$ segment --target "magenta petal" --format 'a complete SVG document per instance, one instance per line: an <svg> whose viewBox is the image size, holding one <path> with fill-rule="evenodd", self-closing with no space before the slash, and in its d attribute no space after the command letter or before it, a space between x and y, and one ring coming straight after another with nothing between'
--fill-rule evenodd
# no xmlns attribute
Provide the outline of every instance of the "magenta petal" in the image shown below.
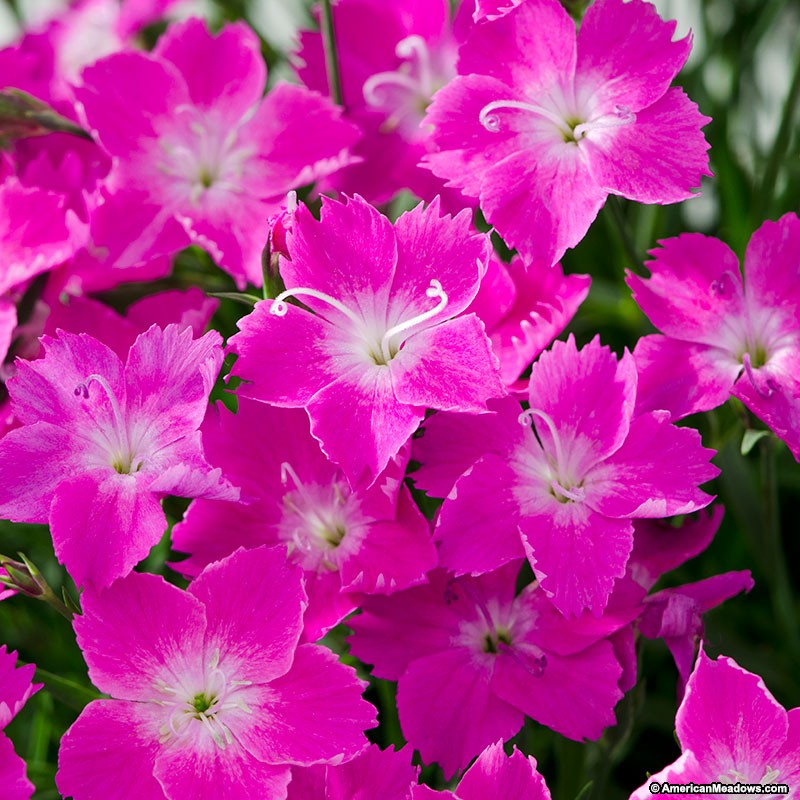
<svg viewBox="0 0 800 800"><path fill-rule="evenodd" d="M519 523L527 555L542 588L562 614L569 616L576 615L589 608L595 616L600 616L608 601L615 579L622 578L633 544L633 526L629 520L609 519L578 503L558 504L554 500L552 514L521 517Z"/></svg>
<svg viewBox="0 0 800 800"><path fill-rule="evenodd" d="M481 188L481 205L489 222L495 226L507 244L519 250L524 257L554 264L562 257L565 251L581 241L606 199L609 192L597 184L578 148L537 146L506 158L494 166L485 175Z"/></svg>
<svg viewBox="0 0 800 800"><path fill-rule="evenodd" d="M501 699L513 704L531 718L574 740L598 739L606 727L615 724L614 706L623 696L617 685L622 671L609 642L602 641L577 654L567 657L548 653L543 671L534 675L525 663L527 656L524 644L512 645L512 652L499 654L491 688ZM530 658L536 658L541 652L535 647Z"/></svg>
<svg viewBox="0 0 800 800"><path fill-rule="evenodd" d="M155 325L137 338L129 353L126 373L128 412L132 417L147 424L147 437L156 445L165 446L195 432L202 422L206 409L206 400L220 368L223 356L220 335L213 331L195 341L190 329L173 324L162 330Z"/></svg>
<svg viewBox="0 0 800 800"><path fill-rule="evenodd" d="M180 23L173 23L160 38L154 51L155 55L173 64L185 79L192 104L208 112L222 113L232 123L238 123L242 116L260 100L266 83L266 70L258 38L244 23L227 24L217 35L212 36L203 20L193 18Z"/></svg>
<svg viewBox="0 0 800 800"><path fill-rule="evenodd" d="M312 422L311 432L321 443L323 452L345 472L351 485L356 486L362 481L371 482L384 470L390 459L396 455L416 429L424 416L424 406L412 406L402 403L395 397L390 368L375 365L355 368L317 392L308 403L307 409Z"/></svg>
<svg viewBox="0 0 800 800"><path fill-rule="evenodd" d="M621 104L636 111L653 103L663 96L688 57L691 49L691 35L673 42L677 22L662 20L655 6L641 0L626 3L622 0L600 0L590 7L581 24L578 42L577 80L601 85L595 96L606 102Z"/></svg>
<svg viewBox="0 0 800 800"><path fill-rule="evenodd" d="M112 797L122 800L167 800L167 795L152 774L158 749L158 723L146 716L149 707L117 700L99 700L86 706L76 721L63 737L59 752L59 769L55 779L59 790L65 797L73 797L82 800L106 800Z"/></svg>
<svg viewBox="0 0 800 800"><path fill-rule="evenodd" d="M273 798L283 800L286 796L290 775L288 766L271 765L263 763L251 754L236 740L223 749L219 748L210 737L197 737L189 745L161 748L156 757L154 774L171 800L240 800L244 797L251 798Z"/></svg>
<svg viewBox="0 0 800 800"><path fill-rule="evenodd" d="M109 474L95 472L65 481L59 485L52 504L50 518L54 547L59 561L64 564L78 586L104 587L130 572L160 539L167 526L165 515L156 497L140 487L134 475Z"/></svg>
<svg viewBox="0 0 800 800"><path fill-rule="evenodd" d="M537 761L531 756L526 757L515 747L510 757L505 756L502 740L485 749L461 779L457 788L459 800L510 800L514 798L525 798L525 800L550 800L551 796L543 777L537 770Z"/></svg>
<svg viewBox="0 0 800 800"><path fill-rule="evenodd" d="M99 592L88 590L82 596L83 614L75 617L74 626L78 642L88 666L91 679L99 689L121 699L137 701L151 700L157 690L153 686L160 676L179 682L184 675L174 677L172 670L176 667L189 674L193 672L193 664L201 655L206 624L203 605L189 594L167 583L159 576L135 573Z"/></svg>
<svg viewBox="0 0 800 800"><path fill-rule="evenodd" d="M261 188L264 197L278 197L296 187L313 182L339 169L353 159L349 149L361 136L360 128L343 118L343 110L328 99L301 86L279 83L268 92L245 132L258 142L259 150L269 167L266 179Z"/></svg>
<svg viewBox="0 0 800 800"><path fill-rule="evenodd" d="M442 508L436 527L436 538L439 543L439 555L442 565L458 574L482 574L525 555L518 528L519 508L512 491L517 476L501 457L487 453L466 474L459 478Z"/></svg>
<svg viewBox="0 0 800 800"><path fill-rule="evenodd" d="M437 552L432 542L428 523L416 506L407 488L403 485L398 500L396 520L377 521L369 526L369 530L356 554L344 562L341 567L341 579L343 591L387 594L424 581L426 573L437 565Z"/></svg>
<svg viewBox="0 0 800 800"><path fill-rule="evenodd" d="M362 614L354 616L347 624L355 631L351 641L351 652L364 663L374 665L373 675L390 680L398 680L412 661L447 649L458 628L460 619L444 601L448 586L448 577L441 569L430 574L430 582L389 597L372 596L364 600Z"/></svg>
<svg viewBox="0 0 800 800"><path fill-rule="evenodd" d="M219 300L208 296L196 286L185 290L170 290L143 297L128 307L125 318L142 330L147 330L153 323L163 328L172 323L178 324L181 328L186 327L191 328L194 338L200 338L204 333L219 305Z"/></svg>
<svg viewBox="0 0 800 800"><path fill-rule="evenodd" d="M447 778L465 767L471 759L488 745L500 739L507 740L520 729L524 716L515 706L501 700L493 693L490 684L491 670L483 664L473 664L469 652L454 648L413 661L398 683L397 702L403 733L425 762L438 762Z"/></svg>
<svg viewBox="0 0 800 800"><path fill-rule="evenodd" d="M204 603L208 622L206 646L209 651L220 650L222 665L234 660L236 675L260 683L285 674L291 665L302 628L302 616L307 604L302 582L302 570L287 564L284 547L260 547L252 550L239 550L222 561L210 565L189 587L187 592Z"/></svg>
<svg viewBox="0 0 800 800"><path fill-rule="evenodd" d="M74 437L62 428L46 422L38 422L33 424L9 431L0 441L0 514L4 519L44 524L48 522L53 495L64 478L75 470Z"/></svg>
<svg viewBox="0 0 800 800"><path fill-rule="evenodd" d="M776 435L786 443L796 460L800 461L800 382L791 376L773 374L769 375L768 370L761 370L767 373L766 388L757 388L748 377L742 376L733 387L732 394L739 399L757 416L771 428Z"/></svg>
<svg viewBox="0 0 800 800"><path fill-rule="evenodd" d="M0 298L0 359L5 361L13 336L17 323L16 305L12 302L4 298Z"/></svg>
<svg viewBox="0 0 800 800"><path fill-rule="evenodd" d="M474 198L480 194L482 181L490 166L513 154L526 149L525 141L514 127L503 128L496 132L489 132L479 121L480 112L487 104L501 100L521 101L525 99L522 93L491 77L477 74L464 76L459 75L437 93L428 109L425 123L434 127L433 138L439 150L425 155L423 161L437 176L448 179L448 186L457 186Z"/></svg>
<svg viewBox="0 0 800 800"><path fill-rule="evenodd" d="M4 800L29 800L35 789L34 785L27 779L25 761L15 753L11 740L4 734L0 732L0 785L3 789Z"/></svg>
<svg viewBox="0 0 800 800"><path fill-rule="evenodd" d="M459 73L464 74L474 73L496 77L509 85L522 85L531 96L546 92L574 73L576 61L576 35L573 21L557 0L528 0L513 11L489 24L474 26L468 40L459 53Z"/></svg>
<svg viewBox="0 0 800 800"><path fill-rule="evenodd" d="M708 774L724 775L733 768L751 766L760 774L749 776L759 781L764 768L773 761L788 732L788 720L786 711L773 697L760 677L743 669L730 658L722 656L715 660L710 660L701 649L695 669L688 683L685 697L676 717L676 730L683 749L692 751Z"/></svg>
<svg viewBox="0 0 800 800"><path fill-rule="evenodd" d="M112 429L115 421L112 407L104 391L95 386L89 387L89 397L82 399L74 393L77 387L85 384L90 375L101 374L120 402L125 396L122 362L109 347L85 334L76 335L62 332L58 338L41 337L45 358L32 361L18 361L16 374L7 384L14 411L20 421L27 424L43 421L61 427L66 427L79 434L90 428L92 433L98 425Z"/></svg>
<svg viewBox="0 0 800 800"><path fill-rule="evenodd" d="M693 517L688 517L678 529L666 521L637 520L634 525L634 548L631 556L630 565L634 579L642 586L649 589L661 575L677 567L706 549L718 530L724 515L724 506L717 504Z"/></svg>
<svg viewBox="0 0 800 800"><path fill-rule="evenodd" d="M702 447L701 435L694 429L674 426L670 423L668 412L661 411L639 416L632 421L628 438L620 449L586 475L587 503L596 511L611 517L645 517L658 518L694 512L707 506L713 498L697 487L717 476L720 470L709 462L715 451Z"/></svg>
<svg viewBox="0 0 800 800"><path fill-rule="evenodd" d="M142 142L155 137L156 133L153 123L159 118L172 116L175 109L186 105L190 102L185 82L173 65L141 52L132 51L112 55L97 62L82 72L82 85L73 91L83 108L90 127L104 147L114 156L127 157L141 146ZM153 86L159 86L159 92L152 92Z"/></svg>
<svg viewBox="0 0 800 800"><path fill-rule="evenodd" d="M363 731L376 725L375 708L361 698L365 684L357 678L354 670L338 662L336 656L324 647L309 644L298 647L291 669L287 674L260 689L261 699L254 711L251 728L238 734L245 747L266 763L288 763L306 766L322 763L335 764L349 760L363 750L367 743Z"/></svg>
<svg viewBox="0 0 800 800"><path fill-rule="evenodd" d="M374 320L383 325L397 259L397 246L391 222L357 195L343 203L329 200L323 203L321 218L318 222L304 205L300 207L293 218L291 234L288 241L291 260L281 260L281 273L288 290L299 287L311 288L335 298L354 313L368 321ZM299 300L332 322L352 326L352 322L329 304L302 294Z"/></svg>
<svg viewBox="0 0 800 800"><path fill-rule="evenodd" d="M407 318L429 310L434 304L426 294L432 279L438 280L447 296L447 303L440 315L429 320L429 325L446 318L453 317L465 310L477 293L481 279L485 272L490 249L490 241L485 235L477 234L471 226L471 213L464 211L454 217L440 215L440 206L438 198L426 208L421 204L399 217L395 225L397 241L397 265L393 280L389 316L390 320Z"/></svg>
<svg viewBox="0 0 800 800"><path fill-rule="evenodd" d="M389 366L396 397L401 402L409 405L433 407L444 410L458 410L478 412L486 410L486 400L504 395L505 389L497 371L497 360L493 353L482 322L473 313L420 332L410 337Z"/></svg>
<svg viewBox="0 0 800 800"><path fill-rule="evenodd" d="M327 791L324 796L325 800L409 800L411 788L416 785L419 768L411 765L412 751L407 747L398 751L391 749L381 750L375 745L371 745L367 751L349 763L334 767L329 767L327 771ZM310 796L301 800L313 800Z"/></svg>
<svg viewBox="0 0 800 800"><path fill-rule="evenodd" d="M607 347L601 345L598 336L579 351L572 336L565 342L555 341L550 351L544 353L532 367L529 388L530 408L549 415L562 439L571 444L580 457L579 463L584 470L618 450L627 436L635 401L637 375L633 359L627 351L621 360ZM549 453L556 452L551 430L537 417L534 421L539 438Z"/></svg>
<svg viewBox="0 0 800 800"><path fill-rule="evenodd" d="M800 220L796 214L788 213L775 222L767 220L755 231L747 247L744 261L745 281L749 296L760 309L791 311L797 320L800 309L800 279L796 253L800 251Z"/></svg>
<svg viewBox="0 0 800 800"><path fill-rule="evenodd" d="M271 302L259 302L252 313L238 321L240 332L230 339L228 347L239 356L234 369L235 374L247 383L241 388L244 395L266 402L284 406L297 407L305 405L315 393L335 379L336 375L324 343L338 330L321 318L289 304L286 315L280 317L270 313Z"/></svg>
<svg viewBox="0 0 800 800"><path fill-rule="evenodd" d="M640 413L664 409L669 411L673 419L677 420L694 413L710 410L724 404L742 367L726 351L703 344L697 344L656 334L640 337L633 352L639 375L636 412Z"/></svg>
<svg viewBox="0 0 800 800"><path fill-rule="evenodd" d="M621 126L608 133L588 134L582 144L592 178L605 191L644 203L667 203L678 202L693 196L692 187L699 188L703 175L710 175L707 152L709 145L700 128L710 120L701 114L696 104L679 88L672 88L652 105L638 112L633 123Z"/></svg>
<svg viewBox="0 0 800 800"><path fill-rule="evenodd" d="M655 258L646 264L653 276L647 280L630 274L628 279L634 298L651 321L659 330L671 337L724 348L729 320L746 316L742 282L737 257L727 245L717 239L694 233L661 241L661 247L650 252Z"/></svg>
<svg viewBox="0 0 800 800"><path fill-rule="evenodd" d="M438 413L427 418L422 427L423 436L413 439L413 460L421 462L421 467L411 475L415 485L435 497L446 497L459 477L465 473L481 456L490 451L505 452L510 451L514 445L524 441L524 432L518 421L521 409L517 401L510 397L488 402L491 413L480 414Z"/></svg>

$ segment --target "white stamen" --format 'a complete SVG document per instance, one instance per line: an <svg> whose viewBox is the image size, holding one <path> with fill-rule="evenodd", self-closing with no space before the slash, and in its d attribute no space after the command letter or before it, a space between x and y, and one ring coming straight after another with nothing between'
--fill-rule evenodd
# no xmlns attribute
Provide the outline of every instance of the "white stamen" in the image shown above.
<svg viewBox="0 0 800 800"><path fill-rule="evenodd" d="M357 315L345 306L338 300L326 294L310 288L297 287L299 288L289 289L282 292L274 299L270 308L270 313L277 316L285 316L288 310L288 304L285 302L286 298L294 296L309 296L327 303L345 316L357 326L362 326L363 322Z"/></svg>
<svg viewBox="0 0 800 800"><path fill-rule="evenodd" d="M397 70L377 73L371 76L364 82L362 91L366 102L373 107L383 106L385 98L380 97L388 87L398 87L416 95L425 96L431 94L432 82L432 71L429 51L426 42L419 35L411 35L400 41L395 48L396 55L402 59L410 61L417 67L417 74L416 78L400 70L410 65L403 65Z"/></svg>
<svg viewBox="0 0 800 800"><path fill-rule="evenodd" d="M622 105L616 105L613 114L603 115L593 120L582 123L576 126L573 131L573 136L576 141L580 141L591 131L612 129L630 124L634 122L637 115L626 106Z"/></svg>
<svg viewBox="0 0 800 800"><path fill-rule="evenodd" d="M390 328L383 336L380 343L381 352L387 362L393 357L390 346L391 340L399 334L410 330L434 317L445 308L448 302L448 297L439 280L432 279L429 287L426 291L426 295L431 298L437 298L438 302L435 307Z"/></svg>
<svg viewBox="0 0 800 800"><path fill-rule="evenodd" d="M547 413L537 409L529 409L520 414L518 418L519 423L525 426L533 425L533 417L541 419L547 427L551 435L556 453L556 461L558 466L563 466L565 463L564 456L560 441L560 438L553 420Z"/></svg>
<svg viewBox="0 0 800 800"><path fill-rule="evenodd" d="M560 131L566 135L572 136L572 131L567 123L555 113L537 104L508 100L490 102L483 107L479 114L479 121L489 132L499 132L501 128L500 118L495 112L499 110L515 110L528 111L552 122Z"/></svg>

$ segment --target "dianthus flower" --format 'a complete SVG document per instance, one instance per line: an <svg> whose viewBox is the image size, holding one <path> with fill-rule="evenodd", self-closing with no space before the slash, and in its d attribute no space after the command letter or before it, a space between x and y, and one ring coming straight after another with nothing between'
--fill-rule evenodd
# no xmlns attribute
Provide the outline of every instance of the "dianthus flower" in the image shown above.
<svg viewBox="0 0 800 800"><path fill-rule="evenodd" d="M302 409L282 409L241 397L237 415L220 408L219 414L210 414L202 428L205 454L234 485L241 486L243 503L196 499L173 531L173 547L190 554L190 558L172 566L185 574L196 575L209 562L222 558L240 546L251 547L263 544L283 544L290 562L303 567L309 605L304 618L306 639L315 641L357 607L363 594L392 592L425 580L426 573L437 564L428 523L415 506L408 489L402 483L406 458L393 461L372 486L351 488L340 470L323 455L316 440L310 435L308 417Z"/></svg>
<svg viewBox="0 0 800 800"><path fill-rule="evenodd" d="M788 785L789 793L766 793L760 796L775 798L796 797L800 791L800 708L785 710L767 689L762 678L743 669L731 658L724 656L712 660L701 650L676 717L676 733L683 754L672 764L650 776L645 784L631 795L631 800L649 800L653 795L649 787L654 783L705 784L713 783L736 784ZM683 792L683 796L696 798L709 796Z"/></svg>
<svg viewBox="0 0 800 800"><path fill-rule="evenodd" d="M349 148L360 134L328 100L302 87L279 84L262 100L267 73L257 36L241 22L227 26L214 37L197 18L171 26L161 38L152 54L133 52L114 54L84 70L77 94L91 129L116 162L106 186L106 199L93 218L92 233L95 244L109 249L109 260L121 265L146 262L194 243L204 247L239 284L261 283L261 252L267 238L267 218L287 192L349 162Z"/></svg>
<svg viewBox="0 0 800 800"><path fill-rule="evenodd" d="M41 688L41 684L31 684L35 667L33 663L16 669L17 653L8 653L4 644L0 648L0 786L2 786L4 800L29 800L35 788L26 776L25 762L14 751L13 745L10 740L2 731L16 715L32 695Z"/></svg>
<svg viewBox="0 0 800 800"><path fill-rule="evenodd" d="M735 254L722 241L699 234L687 234L663 241L647 265L653 275L648 279L627 277L637 302L662 334L640 338L634 353L641 377L639 406L644 409L666 409L676 418L717 407L732 395L736 397L788 444L796 459L800 460L800 268L800 218L791 212L776 222L766 221L752 236L744 258L744 281Z"/></svg>
<svg viewBox="0 0 800 800"><path fill-rule="evenodd" d="M485 411L487 398L505 394L482 322L473 314L461 315L475 296L489 256L487 237L472 232L467 211L455 217L440 217L438 202L402 214L394 225L358 196L344 203L324 201L320 222L303 206L296 213L286 240L290 259L281 258L280 270L287 289L273 300L261 302L239 323L240 331L229 344L239 357L234 372L248 383L240 388L240 393L278 406L305 407L311 420L311 431L328 457L342 468L352 486L375 479L415 431L427 407L475 412ZM288 298L298 298L307 308L287 303Z"/></svg>
<svg viewBox="0 0 800 800"><path fill-rule="evenodd" d="M77 800L114 797L120 800L239 800L243 797L284 799L292 764L340 763L354 757L367 745L363 730L374 725L374 709L360 697L364 684L328 650L318 645L298 645L305 601L300 569L287 566L282 549L263 547L237 553L208 567L184 592L155 575L133 573L101 591L87 590L82 597L83 613L73 624L94 685L115 699L91 701L62 740L56 779L60 792Z"/></svg>
<svg viewBox="0 0 800 800"><path fill-rule="evenodd" d="M363 130L364 136L353 152L363 160L326 179L322 184L349 194L357 192L376 204L387 202L401 189L408 189L427 202L442 194L444 204L459 209L467 204L456 191L445 189L443 182L418 164L422 156L432 148L429 126L423 124L426 108L435 92L455 76L456 46L450 23L450 4L445 0L429 0L424 3L397 4L376 0L340 0L332 8L337 44L343 100L347 116ZM305 31L300 34L300 47L295 56L298 76L310 88L327 95L328 81L321 33Z"/></svg>
<svg viewBox="0 0 800 800"><path fill-rule="evenodd" d="M374 665L373 675L398 682L397 704L404 735L426 762L437 761L448 777L467 766L471 758L499 738L507 740L518 732L526 715L572 739L599 738L604 728L615 723L613 708L622 696L619 683L623 671L604 629L592 635L580 621L567 620L559 614L535 583L515 597L515 581L521 561L517 561L480 577L451 578L442 570L432 572L429 584L387 596L365 598L363 612L347 622L352 629L351 652L365 663Z"/></svg>
<svg viewBox="0 0 800 800"><path fill-rule="evenodd" d="M444 476L462 473L443 505L435 534L440 543L440 563L458 574L480 574L513 559L527 556L544 591L564 614L578 614L586 608L599 615L605 605L615 579L623 576L633 542L633 519L663 517L692 512L707 505L712 498L697 487L719 473L708 461L714 452L702 447L698 431L670 425L668 412L655 412L634 416L637 373L630 353L619 359L596 338L579 351L572 337L566 342L558 341L533 364L529 385L530 408L524 412L512 398L493 403L494 413L473 420L445 421L437 435L435 417L427 427L422 450L431 463L434 482L445 483ZM430 489L430 472L416 482L423 489Z"/></svg>
<svg viewBox="0 0 800 800"><path fill-rule="evenodd" d="M208 395L222 360L220 338L215 332L193 341L191 330L171 324L164 329L153 326L135 340L125 365L111 349L90 336L63 333L57 338L43 337L45 357L33 362L17 361L17 375L7 383L13 410L22 425L0 440L0 516L19 522L50 523L56 555L79 585L105 586L132 569L158 542L167 525L160 501L167 494L235 498L238 493L205 460L198 430L206 409Z"/></svg>
<svg viewBox="0 0 800 800"><path fill-rule="evenodd" d="M433 139L440 151L424 157L434 173L478 200L487 218L508 243L524 255L554 263L581 240L610 193L646 203L672 203L688 198L708 172L707 145L700 128L708 121L680 89L668 87L690 53L690 37L672 42L676 23L661 21L653 6L640 0L598 0L589 7L576 37L575 24L558 0L529 0L493 22L476 25L459 52L459 76L439 92L429 108L426 121L434 126Z"/></svg>

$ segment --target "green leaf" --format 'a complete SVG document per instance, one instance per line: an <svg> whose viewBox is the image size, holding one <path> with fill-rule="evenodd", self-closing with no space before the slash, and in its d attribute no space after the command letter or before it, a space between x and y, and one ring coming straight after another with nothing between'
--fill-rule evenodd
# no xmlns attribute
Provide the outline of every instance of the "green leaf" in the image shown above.
<svg viewBox="0 0 800 800"><path fill-rule="evenodd" d="M591 794L594 782L590 780L585 784L576 797L575 800L588 800Z"/></svg>
<svg viewBox="0 0 800 800"><path fill-rule="evenodd" d="M45 103L29 94L16 88L9 87L0 91L0 148L6 147L11 140L41 136L54 132L63 132L93 141L91 135L78 125L58 113Z"/></svg>
<svg viewBox="0 0 800 800"><path fill-rule="evenodd" d="M93 688L85 686L37 667L34 674L34 680L44 683L46 688L54 697L72 708L80 711L91 701L107 697Z"/></svg>
<svg viewBox="0 0 800 800"><path fill-rule="evenodd" d="M210 292L209 296L222 299L229 299L243 304L249 307L254 307L256 303L260 302L262 298L245 293L235 292Z"/></svg>
<svg viewBox="0 0 800 800"><path fill-rule="evenodd" d="M740 451L743 456L747 455L760 440L765 437L770 435L770 432L765 430L759 430L749 429L745 431L742 441Z"/></svg>

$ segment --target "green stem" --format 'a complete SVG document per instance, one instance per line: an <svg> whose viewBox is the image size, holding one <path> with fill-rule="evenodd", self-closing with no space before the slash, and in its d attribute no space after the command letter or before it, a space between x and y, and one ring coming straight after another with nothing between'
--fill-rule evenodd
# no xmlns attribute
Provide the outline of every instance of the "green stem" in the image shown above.
<svg viewBox="0 0 800 800"><path fill-rule="evenodd" d="M321 0L321 26L330 96L337 105L343 105L343 100L340 75L334 31L334 27L331 6L331 0Z"/></svg>
<svg viewBox="0 0 800 800"><path fill-rule="evenodd" d="M618 235L623 248L633 272L640 275L642 271L641 260L638 254L628 227L628 223L623 212L622 207L618 198L612 195L608 197L607 201L605 206L608 210L607 218L613 223L613 227Z"/></svg>
<svg viewBox="0 0 800 800"><path fill-rule="evenodd" d="M761 220L766 216L770 206L770 201L775 192L775 185L791 141L794 120L800 96L800 49L798 49L795 67L788 94L783 109L780 124L770 153L765 168L762 182L754 208L757 214L757 222Z"/></svg>
<svg viewBox="0 0 800 800"><path fill-rule="evenodd" d="M50 694L70 707L80 711L90 702L108 696L101 694L94 689L79 684L43 669L37 667L34 673L34 680L43 683Z"/></svg>
<svg viewBox="0 0 800 800"><path fill-rule="evenodd" d="M774 611L783 631L787 647L796 659L800 659L800 632L789 575L786 566L786 558L781 538L779 497L777 479L775 441L772 436L761 441L761 456L764 509L764 529L767 560L769 567L769 586Z"/></svg>

